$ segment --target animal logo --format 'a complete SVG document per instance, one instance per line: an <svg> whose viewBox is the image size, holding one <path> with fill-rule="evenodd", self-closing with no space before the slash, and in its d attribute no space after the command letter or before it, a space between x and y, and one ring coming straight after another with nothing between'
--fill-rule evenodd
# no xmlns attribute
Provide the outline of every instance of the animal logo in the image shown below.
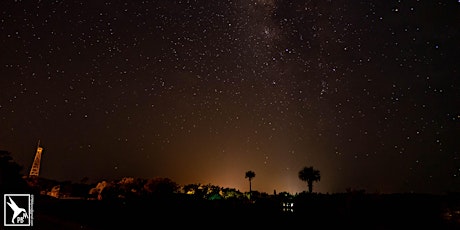
<svg viewBox="0 0 460 230"><path fill-rule="evenodd" d="M14 213L13 214L11 221L12 224L15 224L15 219L19 217L23 222L24 218L28 218L28 215L26 209L18 207L18 206L13 200L10 195L9 198L9 203L7 200L7 203L11 209L12 209ZM20 214L23 214L21 217ZM16 223L18 222L17 220Z"/></svg>

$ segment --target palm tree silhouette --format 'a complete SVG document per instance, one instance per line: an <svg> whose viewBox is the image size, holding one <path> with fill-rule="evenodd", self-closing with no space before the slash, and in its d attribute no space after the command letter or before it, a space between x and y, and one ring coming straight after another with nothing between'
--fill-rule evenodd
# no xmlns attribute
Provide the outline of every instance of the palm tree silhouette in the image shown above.
<svg viewBox="0 0 460 230"><path fill-rule="evenodd" d="M320 181L321 177L320 176L320 171L315 169L312 167L304 167L299 173L298 175L300 180L305 181L307 182L309 193L312 193L313 187L313 182Z"/></svg>
<svg viewBox="0 0 460 230"><path fill-rule="evenodd" d="M248 178L249 182L249 189L251 195L252 189L251 180L252 182L252 180L255 176L255 172L254 172L250 170L251 171L247 171L245 174L245 178Z"/></svg>

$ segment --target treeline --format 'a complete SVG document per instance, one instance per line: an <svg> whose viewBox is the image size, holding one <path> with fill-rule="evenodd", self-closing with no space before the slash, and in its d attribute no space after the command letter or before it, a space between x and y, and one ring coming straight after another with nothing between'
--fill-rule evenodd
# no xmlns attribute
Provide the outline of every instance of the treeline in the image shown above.
<svg viewBox="0 0 460 230"><path fill-rule="evenodd" d="M158 196L166 196L182 194L199 199L211 200L222 199L249 199L250 192L253 197L268 197L269 194L256 191L248 192L242 192L234 188L225 188L218 185L194 183L195 184L180 185L167 177L159 177L146 179L130 177L124 177L117 180L102 180L99 182L90 184L81 182L77 183L67 181L61 182L39 178L27 178L28 184L37 192L43 195L48 195L57 198L78 198L102 200L115 199L130 199L139 197Z"/></svg>
<svg viewBox="0 0 460 230"><path fill-rule="evenodd" d="M255 172L247 171L244 177L249 179L249 192L242 192L233 188L226 188L210 184L194 184L180 185L168 178L161 177L144 179L140 178L126 177L115 180L102 180L95 183L88 183L88 177L77 183L69 181L56 181L38 177L29 177L20 175L21 167L15 163L6 151L0 151L0 189L2 193L30 193L36 195L34 207L38 229L60 229L51 227L57 222L66 224L70 223L78 226L91 226L87 229L140 228L145 221L152 221L156 224L169 220L172 227L179 225L186 227L201 223L217 223L216 227L235 227L248 226L248 222L253 227L272 227L278 225L286 228L304 225L308 227L336 228L349 227L356 229L392 229L411 228L460 229L460 194L435 195L431 194L369 194L362 190L349 190L343 193L327 194L313 193L311 184L320 179L319 172L311 167L305 167L299 173L299 179L307 182L310 191L294 195L284 192L269 194L251 190L251 179L255 177Z"/></svg>

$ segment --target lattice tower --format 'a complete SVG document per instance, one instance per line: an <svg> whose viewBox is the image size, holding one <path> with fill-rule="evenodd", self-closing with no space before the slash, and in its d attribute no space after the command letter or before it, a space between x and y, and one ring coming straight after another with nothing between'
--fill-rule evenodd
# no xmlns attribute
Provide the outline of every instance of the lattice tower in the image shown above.
<svg viewBox="0 0 460 230"><path fill-rule="evenodd" d="M43 149L44 148L40 147L40 142L39 140L37 147L37 149L33 163L29 174L29 177L33 177L34 176L38 177L39 175L40 166L41 158L42 153Z"/></svg>

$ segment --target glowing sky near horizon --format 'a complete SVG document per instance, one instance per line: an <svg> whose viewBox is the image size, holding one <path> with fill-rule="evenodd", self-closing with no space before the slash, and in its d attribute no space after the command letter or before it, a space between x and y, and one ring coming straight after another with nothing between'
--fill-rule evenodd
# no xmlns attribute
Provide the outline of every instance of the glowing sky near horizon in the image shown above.
<svg viewBox="0 0 460 230"><path fill-rule="evenodd" d="M286 1L282 0L166 1L6 1L0 2L0 149L10 151L14 160L24 166L24 175L30 170L38 139L44 149L41 176L52 179L80 181L84 176L93 181L126 177L167 177L180 184L199 183L249 190L245 172L251 170L257 174L252 183L253 190L270 193L285 191L293 193L307 190L306 184L297 177L303 166L312 166L321 171L321 181L314 184L314 192L343 192L348 188L377 192L434 192L459 191L460 163L459 142L460 98L458 61L460 57L460 4L456 1Z"/></svg>

